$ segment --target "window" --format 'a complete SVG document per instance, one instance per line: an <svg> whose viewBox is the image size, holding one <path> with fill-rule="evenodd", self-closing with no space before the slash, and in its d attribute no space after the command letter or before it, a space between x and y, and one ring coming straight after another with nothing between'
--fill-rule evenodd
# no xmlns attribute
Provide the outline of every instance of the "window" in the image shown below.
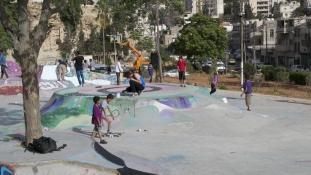
<svg viewBox="0 0 311 175"><path fill-rule="evenodd" d="M274 37L274 29L270 29L270 37Z"/></svg>
<svg viewBox="0 0 311 175"><path fill-rule="evenodd" d="M305 40L302 40L301 44L303 45L301 46L305 46Z"/></svg>

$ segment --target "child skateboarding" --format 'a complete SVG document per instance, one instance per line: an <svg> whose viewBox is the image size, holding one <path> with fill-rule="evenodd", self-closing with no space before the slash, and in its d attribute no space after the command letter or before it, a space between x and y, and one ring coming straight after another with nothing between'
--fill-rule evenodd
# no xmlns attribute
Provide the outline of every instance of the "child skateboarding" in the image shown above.
<svg viewBox="0 0 311 175"><path fill-rule="evenodd" d="M210 95L216 92L216 85L218 81L219 83L219 80L216 73L215 75L214 73L214 77L211 84L211 88Z"/></svg>
<svg viewBox="0 0 311 175"><path fill-rule="evenodd" d="M106 100L103 100L101 106L101 108L103 112L104 113L103 118L108 124L108 128L107 133L110 133L108 134L113 133L110 130L111 126L111 122L112 122L110 118L108 117L106 109L108 109L108 111L109 111L112 118L114 120L115 118L109 106L109 104L114 98L115 97L111 94L108 94Z"/></svg>
<svg viewBox="0 0 311 175"><path fill-rule="evenodd" d="M92 120L92 124L94 124L94 128L92 134L92 136L90 137L94 138L96 134L98 134L100 138L100 143L103 144L107 144L107 142L102 138L101 129L102 125L103 127L102 121L102 117L103 119L102 113L100 109L100 97L96 96L93 98L94 104L93 109Z"/></svg>

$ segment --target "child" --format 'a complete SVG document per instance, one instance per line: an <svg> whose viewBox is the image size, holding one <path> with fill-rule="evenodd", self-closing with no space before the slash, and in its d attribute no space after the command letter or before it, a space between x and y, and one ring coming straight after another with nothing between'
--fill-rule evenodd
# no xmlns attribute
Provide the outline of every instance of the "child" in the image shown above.
<svg viewBox="0 0 311 175"><path fill-rule="evenodd" d="M211 84L211 88L210 95L216 92L216 85L219 80L216 73L215 75L214 73L214 77Z"/></svg>
<svg viewBox="0 0 311 175"><path fill-rule="evenodd" d="M248 111L251 111L250 107L251 103L252 91L252 86L249 75L247 74L245 74L245 79L244 90L241 95L241 98L245 92L245 101L247 108Z"/></svg>
<svg viewBox="0 0 311 175"><path fill-rule="evenodd" d="M103 140L101 132L102 122L102 117L103 119L102 114L99 106L100 104L100 97L96 96L93 99L94 103L93 110L92 120L92 124L95 124L94 129L92 133L92 138L94 138L96 133L99 135L100 139L100 143L102 144L106 144L108 143L104 140Z"/></svg>
<svg viewBox="0 0 311 175"><path fill-rule="evenodd" d="M103 119L108 123L108 128L107 133L113 133L110 131L111 123L112 122L109 118L107 114L106 109L107 108L110 113L110 114L114 121L114 119L115 119L113 114L109 106L109 104L114 98L115 97L111 94L108 94L106 100L102 101L101 108L104 113Z"/></svg>

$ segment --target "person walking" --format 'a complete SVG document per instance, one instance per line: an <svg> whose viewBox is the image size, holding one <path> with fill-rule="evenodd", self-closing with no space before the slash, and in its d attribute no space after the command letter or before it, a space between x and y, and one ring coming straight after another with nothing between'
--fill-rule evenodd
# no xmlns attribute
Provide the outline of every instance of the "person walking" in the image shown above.
<svg viewBox="0 0 311 175"><path fill-rule="evenodd" d="M212 80L211 87L210 95L216 92L216 86L218 81L219 83L219 78L218 78L216 73L215 72L214 77Z"/></svg>
<svg viewBox="0 0 311 175"><path fill-rule="evenodd" d="M75 52L77 53L77 56L73 58L72 57L72 61L75 61L75 66L77 78L79 82L79 86L78 87L82 86L80 87L84 86L85 83L84 82L83 67L83 63L84 57L80 55L80 51ZM82 78L82 82L81 80Z"/></svg>
<svg viewBox="0 0 311 175"><path fill-rule="evenodd" d="M91 72L95 72L95 64L93 60L91 59L89 60L90 64L89 62L89 67Z"/></svg>
<svg viewBox="0 0 311 175"><path fill-rule="evenodd" d="M65 61L56 59L56 63L55 63L56 65L58 61L59 64L57 68L58 70L58 80L59 82L62 78L63 81L65 81L65 77L64 79L66 72L67 74L67 63Z"/></svg>
<svg viewBox="0 0 311 175"><path fill-rule="evenodd" d="M149 63L148 70L148 71L150 78L149 83L152 83L153 73L154 70L153 67L152 63Z"/></svg>
<svg viewBox="0 0 311 175"><path fill-rule="evenodd" d="M111 71L111 66L109 64L107 70L108 75L110 75Z"/></svg>
<svg viewBox="0 0 311 175"><path fill-rule="evenodd" d="M7 71L6 73L6 68L8 68L6 60L6 56L4 54L2 50L0 50L0 58L1 72L1 77L0 79L4 79L3 78L4 73L6 76L7 81L9 78Z"/></svg>
<svg viewBox="0 0 311 175"><path fill-rule="evenodd" d="M246 73L245 78L246 80L244 84L244 90L241 95L241 98L245 92L245 101L247 108L248 111L251 111L250 107L251 103L252 91L252 86L249 75L247 74Z"/></svg>
<svg viewBox="0 0 311 175"><path fill-rule="evenodd" d="M179 61L177 63L177 67L179 74L180 86L182 87L186 87L185 84L185 79L186 65L186 61L182 59L184 58L181 56L179 56Z"/></svg>
<svg viewBox="0 0 311 175"><path fill-rule="evenodd" d="M117 81L117 85L120 85L120 74L124 72L123 71L121 64L122 56L121 58L119 55L118 60L116 64L116 69Z"/></svg>

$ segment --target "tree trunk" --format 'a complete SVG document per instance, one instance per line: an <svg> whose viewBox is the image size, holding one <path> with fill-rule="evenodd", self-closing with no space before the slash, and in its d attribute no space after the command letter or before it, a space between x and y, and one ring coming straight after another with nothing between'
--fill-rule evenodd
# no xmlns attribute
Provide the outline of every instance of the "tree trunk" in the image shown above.
<svg viewBox="0 0 311 175"><path fill-rule="evenodd" d="M105 57L106 59L105 55L106 57L105 52L106 54L105 47L105 28L103 28L103 56L104 64L106 64L106 63Z"/></svg>
<svg viewBox="0 0 311 175"><path fill-rule="evenodd" d="M163 79L162 66L162 59L160 51L160 47L159 34L159 0L157 0L156 3L156 26L157 24L156 28L157 26L156 42L157 46L156 46L158 57L158 63L159 71L160 83L163 83Z"/></svg>
<svg viewBox="0 0 311 175"><path fill-rule="evenodd" d="M24 57L21 61L22 74L23 96L23 102L24 114L26 134L26 145L27 145L32 142L34 138L38 138L42 136L42 132L40 112L39 99L39 89L37 75L37 58L36 54L32 53L29 53L29 55L23 55ZM29 48L30 52L34 52L33 50Z"/></svg>

